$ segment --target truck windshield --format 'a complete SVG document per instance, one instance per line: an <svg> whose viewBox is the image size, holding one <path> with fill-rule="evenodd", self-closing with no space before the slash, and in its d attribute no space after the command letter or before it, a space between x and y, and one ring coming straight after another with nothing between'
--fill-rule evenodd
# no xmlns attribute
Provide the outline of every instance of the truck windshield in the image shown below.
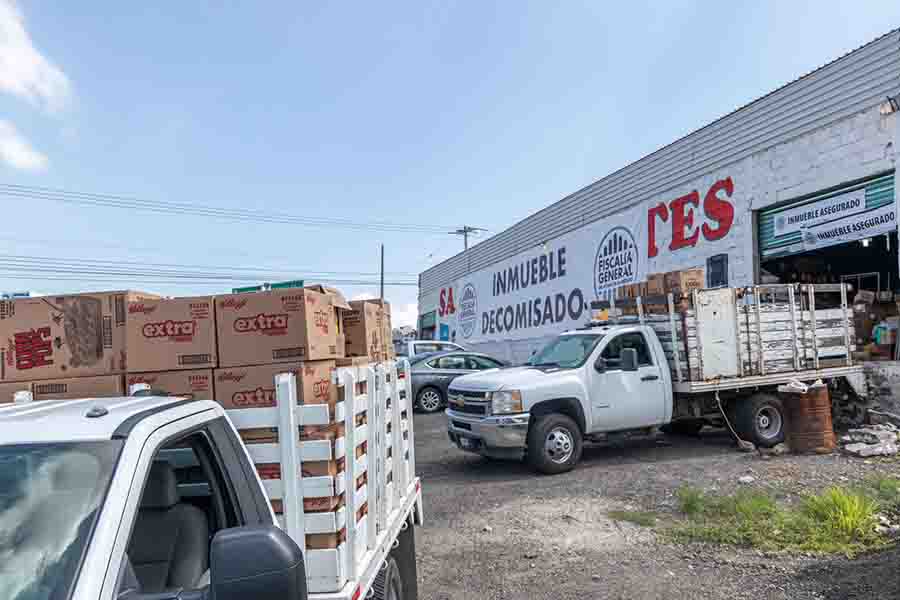
<svg viewBox="0 0 900 600"><path fill-rule="evenodd" d="M122 444L119 440L100 442L0 445L0 600L64 600L69 597L100 505L106 492Z"/></svg>
<svg viewBox="0 0 900 600"><path fill-rule="evenodd" d="M586 334L582 335L566 335L560 336L550 342L531 358L527 364L533 366L544 366L570 368L577 368L584 364L596 345L603 336L602 334Z"/></svg>

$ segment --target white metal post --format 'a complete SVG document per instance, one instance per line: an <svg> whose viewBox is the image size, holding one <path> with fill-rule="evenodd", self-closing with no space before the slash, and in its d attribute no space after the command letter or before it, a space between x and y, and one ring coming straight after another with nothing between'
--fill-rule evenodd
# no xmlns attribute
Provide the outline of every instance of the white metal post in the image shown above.
<svg viewBox="0 0 900 600"><path fill-rule="evenodd" d="M843 316L843 323L845 346L847 349L847 355L846 362L847 366L852 366L852 360L851 343L849 333L849 327L847 309L847 290L845 284L841 283L840 285L841 301Z"/></svg>
<svg viewBox="0 0 900 600"><path fill-rule="evenodd" d="M791 323L792 327L794 366L795 370L800 370L800 365L799 348L801 347L805 349L805 336L801 343L798 333L796 317L795 297L793 285L792 287L788 287L788 299L790 307Z"/></svg>
<svg viewBox="0 0 900 600"><path fill-rule="evenodd" d="M377 465L376 447L378 442L376 433L378 420L376 414L376 395L374 380L374 370L370 367L365 370L366 376L367 424L367 449L366 453L368 489L368 505L369 511L367 531L367 546L370 550L375 548L377 543L377 529L376 525L378 510L380 510L381 499L378 494Z"/></svg>
<svg viewBox="0 0 900 600"><path fill-rule="evenodd" d="M680 349L678 343L677 331L676 327L674 305L673 295L670 291L667 296L668 307L669 311L670 337L672 345L673 355L675 362L677 381L683 382L680 359Z"/></svg>
<svg viewBox="0 0 900 600"><path fill-rule="evenodd" d="M391 401L391 434L393 439L391 456L393 479L393 506L398 506L405 490L405 477L401 474L402 460L404 455L401 422L401 410L399 398L399 388L395 361L389 363L391 379L389 390Z"/></svg>
<svg viewBox="0 0 900 600"><path fill-rule="evenodd" d="M281 455L281 474L283 493L283 516L287 532L306 554L304 520L305 522L303 482L299 453L299 424L296 414L297 399L296 378L295 373L284 373L276 376L276 401L279 417L279 444Z"/></svg>
<svg viewBox="0 0 900 600"><path fill-rule="evenodd" d="M813 285L809 284L807 287L809 300L810 322L812 333L814 367L817 371L819 368L819 360L817 334L816 330L817 328L815 310L815 298Z"/></svg>
<svg viewBox="0 0 900 600"><path fill-rule="evenodd" d="M355 378L350 372L344 381L344 456L346 535L346 569L347 577L351 580L356 578L357 568L356 545L357 516L356 495L356 443L355 434L356 426Z"/></svg>
<svg viewBox="0 0 900 600"><path fill-rule="evenodd" d="M403 360L404 376L405 400L407 413L408 431L408 441L409 447L407 468L408 470L407 483L415 476L415 454L414 431L413 406L411 378L411 369L409 361L405 359Z"/></svg>
<svg viewBox="0 0 900 600"><path fill-rule="evenodd" d="M761 304L762 300L760 290L757 286L753 288L753 293L755 305L756 329L758 347L759 365L759 375L765 375L765 366L764 347L761 326Z"/></svg>

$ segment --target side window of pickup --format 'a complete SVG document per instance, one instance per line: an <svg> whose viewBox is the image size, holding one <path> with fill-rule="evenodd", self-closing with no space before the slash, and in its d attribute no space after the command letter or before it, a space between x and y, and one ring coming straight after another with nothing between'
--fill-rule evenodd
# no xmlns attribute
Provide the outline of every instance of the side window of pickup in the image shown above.
<svg viewBox="0 0 900 600"><path fill-rule="evenodd" d="M647 342L642 334L638 332L632 332L619 335L610 341L604 349L601 355L606 361L608 370L614 370L619 368L621 351L626 348L634 348L637 352L639 366L652 366L653 363Z"/></svg>
<svg viewBox="0 0 900 600"><path fill-rule="evenodd" d="M144 484L138 510L128 543L125 560L119 582L119 595L129 592L153 594L180 588L186 590L201 589L209 585L209 554L210 542L217 531L242 525L235 495L207 430L196 430L165 445L156 452Z"/></svg>

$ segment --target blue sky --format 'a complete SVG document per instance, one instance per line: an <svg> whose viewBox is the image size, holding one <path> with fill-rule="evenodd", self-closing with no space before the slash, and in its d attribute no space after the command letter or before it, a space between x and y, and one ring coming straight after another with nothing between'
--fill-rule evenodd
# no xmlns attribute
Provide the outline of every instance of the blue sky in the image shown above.
<svg viewBox="0 0 900 600"><path fill-rule="evenodd" d="M0 1L0 183L124 195L144 199L371 221L485 227L495 233L558 199L751 100L900 25L900 2L638 2L482 2L332 3L329 7L297 2L175 3ZM378 270L377 244L385 243L387 271L415 274L460 250L463 241L451 236L245 223L80 206L1 196L0 254L201 265L266 267L302 276L306 270L370 272ZM0 265L0 290L77 291L126 287L126 283L10 279ZM416 287L388 287L386 297L395 305L395 321L410 323L415 315ZM131 287L181 295L227 292L227 286L134 283ZM346 287L348 297L376 293L375 286Z"/></svg>

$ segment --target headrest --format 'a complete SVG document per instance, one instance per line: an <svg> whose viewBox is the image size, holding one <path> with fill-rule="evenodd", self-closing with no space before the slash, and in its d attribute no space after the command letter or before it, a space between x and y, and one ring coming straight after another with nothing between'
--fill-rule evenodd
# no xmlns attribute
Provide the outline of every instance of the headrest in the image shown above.
<svg viewBox="0 0 900 600"><path fill-rule="evenodd" d="M140 508L161 509L169 508L177 504L180 499L177 489L177 481L172 466L167 461L154 461L151 467L148 479L142 496Z"/></svg>

